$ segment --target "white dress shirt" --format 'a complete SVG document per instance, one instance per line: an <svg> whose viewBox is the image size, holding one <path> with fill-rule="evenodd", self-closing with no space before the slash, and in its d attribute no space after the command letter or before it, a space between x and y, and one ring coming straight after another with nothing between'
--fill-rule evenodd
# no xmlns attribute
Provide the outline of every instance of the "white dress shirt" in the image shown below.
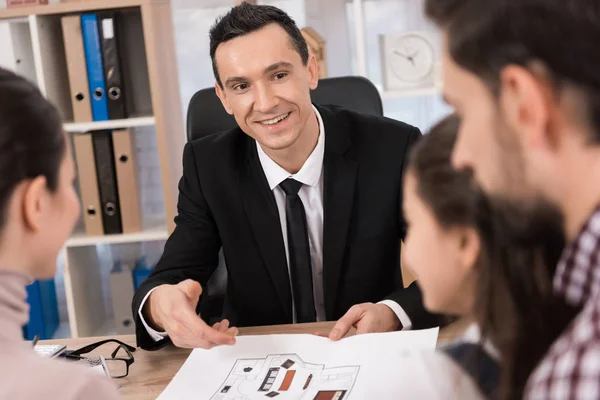
<svg viewBox="0 0 600 400"><path fill-rule="evenodd" d="M291 174L276 163L266 154L260 145L256 142L258 157L270 188L272 190L278 208L287 262L289 267L288 240L285 203L286 205L286 194L279 185L289 177L303 184L298 194L304 206L307 223L311 260L313 283L313 290L317 321L326 321L324 302L323 275L323 168L325 145L325 128L321 117L317 109L313 106L319 125L319 137L316 147L296 174ZM412 324L407 314L396 302L389 300L379 302L391 308L398 317L404 329L410 329ZM166 332L157 332L148 325L143 318L142 311L145 302L152 291L151 289L142 302L139 312L141 320L151 337L157 341L166 337ZM296 312L293 304L293 321L296 322Z"/></svg>

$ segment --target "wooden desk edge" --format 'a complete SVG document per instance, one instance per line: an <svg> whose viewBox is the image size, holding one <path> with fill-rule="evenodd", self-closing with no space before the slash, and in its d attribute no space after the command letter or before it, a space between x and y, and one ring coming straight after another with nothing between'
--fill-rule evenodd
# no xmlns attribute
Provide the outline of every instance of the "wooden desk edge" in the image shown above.
<svg viewBox="0 0 600 400"><path fill-rule="evenodd" d="M327 333L333 326L334 322L322 322L318 323L289 325L278 325L240 328L240 336L255 335L280 334L314 334L318 332ZM135 334L129 334L127 335L103 336L87 337L72 339L60 339L42 340L38 344L64 344L70 347L82 346L102 340L111 338L120 340L131 345L136 346ZM438 344L453 340L462 334L468 324L462 320L440 329L438 340ZM350 336L354 334L353 330L350 334Z"/></svg>

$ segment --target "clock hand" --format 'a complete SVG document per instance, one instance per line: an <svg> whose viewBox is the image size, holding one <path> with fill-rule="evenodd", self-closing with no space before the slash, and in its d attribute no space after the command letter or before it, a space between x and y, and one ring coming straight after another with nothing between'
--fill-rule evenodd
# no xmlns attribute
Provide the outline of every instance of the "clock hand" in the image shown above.
<svg viewBox="0 0 600 400"><path fill-rule="evenodd" d="M414 57L412 56L407 56L407 59L411 62L413 66L416 66L414 59Z"/></svg>
<svg viewBox="0 0 600 400"><path fill-rule="evenodd" d="M401 56L402 57L408 60L409 60L409 56L406 55L396 50L394 50L394 53Z"/></svg>

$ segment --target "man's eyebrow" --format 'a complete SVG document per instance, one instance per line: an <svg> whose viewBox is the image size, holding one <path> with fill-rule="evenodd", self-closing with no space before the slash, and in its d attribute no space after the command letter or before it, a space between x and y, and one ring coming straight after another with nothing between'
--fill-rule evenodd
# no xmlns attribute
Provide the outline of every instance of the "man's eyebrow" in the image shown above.
<svg viewBox="0 0 600 400"><path fill-rule="evenodd" d="M245 82L247 81L247 79L243 77L230 77L232 78L228 78L225 82L225 86L230 86L231 84Z"/></svg>
<svg viewBox="0 0 600 400"><path fill-rule="evenodd" d="M268 73L272 72L281 68L292 68L293 66L293 64L285 61L281 61L273 64L264 69L265 74Z"/></svg>
<svg viewBox="0 0 600 400"><path fill-rule="evenodd" d="M275 71L281 68L293 68L293 64L285 61L281 61L273 64L265 68L264 73L267 74L271 72ZM248 81L248 79L244 77L238 76L236 77L231 77L226 80L224 84L225 86L229 86L233 84L240 83L244 83Z"/></svg>

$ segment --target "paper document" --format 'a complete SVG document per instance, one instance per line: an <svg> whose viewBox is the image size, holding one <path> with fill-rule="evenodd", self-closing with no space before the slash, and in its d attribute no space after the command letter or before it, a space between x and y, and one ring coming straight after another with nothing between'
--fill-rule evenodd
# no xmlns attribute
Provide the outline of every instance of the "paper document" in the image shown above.
<svg viewBox="0 0 600 400"><path fill-rule="evenodd" d="M312 335L274 335L238 337L236 345L216 347L210 350L195 349L163 393L159 396L159 400L205 399L218 400L248 399L309 400L397 399L403 388L398 386L398 376L414 375L417 379L424 368L424 364L417 365L408 354L423 351L434 351L439 329L428 330L359 335L333 342L328 339Z"/></svg>

